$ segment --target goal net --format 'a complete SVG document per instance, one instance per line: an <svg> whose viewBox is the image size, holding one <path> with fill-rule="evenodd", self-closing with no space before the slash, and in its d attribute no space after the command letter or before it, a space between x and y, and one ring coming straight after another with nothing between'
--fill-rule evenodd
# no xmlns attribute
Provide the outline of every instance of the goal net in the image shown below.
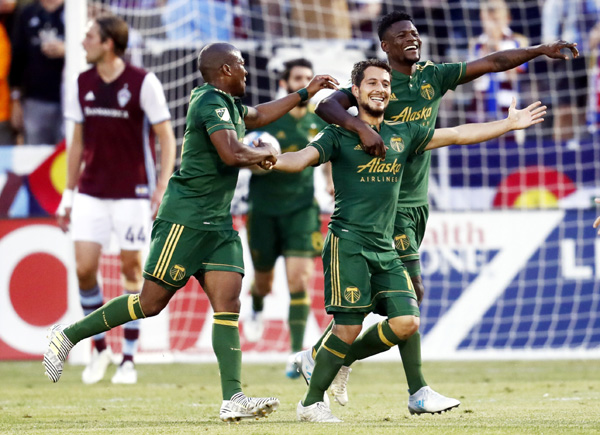
<svg viewBox="0 0 600 435"><path fill-rule="evenodd" d="M540 99L549 109L543 124L480 145L447 148L433 152L430 185L431 216L421 254L426 296L422 306L423 354L428 358L567 357L575 355L597 356L600 343L600 267L599 244L591 227L595 214L592 197L600 195L600 146L598 134L598 36L594 24L600 21L600 11L592 7L596 2L556 0L493 1L301 0L210 0L199 2L186 0L108 0L88 2L89 12L107 9L123 17L131 26L130 61L156 73L163 84L172 114L177 139L180 146L190 90L202 82L196 66L197 51L208 42L227 39L241 50L249 72L245 104L254 105L280 96L276 79L284 61L304 56L314 63L316 73L330 73L345 85L354 62L369 57L385 58L377 36L377 18L396 9L411 13L423 41L421 60L456 62L478 59L494 51L535 45L563 38L577 42L581 57L564 61L541 56L507 72L485 75L446 94L438 115L438 128L504 118L513 96L520 108ZM142 331L142 354L176 355L180 358L211 358L210 341L211 312L208 301L196 282L177 294L162 319L148 320ZM286 320L288 299L284 271L279 263L273 294L266 301L267 332L261 344L243 343L246 357L264 361L267 355L283 358L290 350ZM311 288L313 304L305 345L312 343L329 320L323 311L323 287L321 262L316 260L317 267ZM121 294L117 256L106 256L102 265L106 298ZM241 330L250 305L251 261L248 256L242 296ZM317 185L325 217L332 203ZM243 192L233 211L242 216L245 211ZM237 226L244 236L243 217Z"/></svg>

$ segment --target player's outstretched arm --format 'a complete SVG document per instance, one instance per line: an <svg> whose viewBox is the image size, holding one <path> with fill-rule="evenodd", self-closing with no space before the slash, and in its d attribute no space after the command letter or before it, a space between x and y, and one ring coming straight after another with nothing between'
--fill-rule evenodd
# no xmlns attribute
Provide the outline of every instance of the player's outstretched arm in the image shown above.
<svg viewBox="0 0 600 435"><path fill-rule="evenodd" d="M569 55L562 51L564 49L570 50L573 57L578 57L579 53L576 47L578 44L560 40L551 43L521 48L512 49L495 52L476 60L467 62L465 75L461 83L467 83L487 73L494 72L501 72L514 68L539 56L546 56L553 59L569 59Z"/></svg>
<svg viewBox="0 0 600 435"><path fill-rule="evenodd" d="M338 81L330 75L316 75L305 88L281 98L273 101L248 108L248 112L244 119L247 129L255 129L271 123L290 111L300 102L312 98L320 89L337 89Z"/></svg>
<svg viewBox="0 0 600 435"><path fill-rule="evenodd" d="M347 130L357 133L360 137L362 149L369 154L385 158L386 150L381 136L367 124L357 117L350 115L347 111L352 105L350 98L347 94L341 91L336 91L319 102L314 112L328 123L339 125Z"/></svg>
<svg viewBox="0 0 600 435"><path fill-rule="evenodd" d="M600 215L599 218L598 216L594 222L593 227L596 228L600 227ZM600 204L600 198L595 198L595 202L598 204ZM600 235L600 228L598 231L598 235Z"/></svg>
<svg viewBox="0 0 600 435"><path fill-rule="evenodd" d="M319 163L319 152L312 146L308 146L300 151L284 153L278 157L277 161L273 167L273 169L283 172L291 173L300 172L309 166L315 165Z"/></svg>
<svg viewBox="0 0 600 435"><path fill-rule="evenodd" d="M238 167L249 166L263 162L266 160L274 164L277 160L277 152L270 144L261 141L254 147L247 146L237 140L237 136L235 130L223 129L215 132L210 135L210 139L217 151L221 159L226 165Z"/></svg>
<svg viewBox="0 0 600 435"><path fill-rule="evenodd" d="M516 99L513 98L509 111L508 117L504 120L482 123L466 124L451 128L436 129L432 138L424 150L429 150L454 144L461 145L468 145L483 142L500 136L510 131L523 129L533 125L538 124L544 121L543 117L546 113L546 106L542 106L540 100L523 109L516 109Z"/></svg>

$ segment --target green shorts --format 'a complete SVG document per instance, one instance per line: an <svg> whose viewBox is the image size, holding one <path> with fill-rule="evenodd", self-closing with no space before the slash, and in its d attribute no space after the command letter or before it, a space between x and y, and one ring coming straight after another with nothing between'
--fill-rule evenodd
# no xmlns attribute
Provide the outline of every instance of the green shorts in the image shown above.
<svg viewBox="0 0 600 435"><path fill-rule="evenodd" d="M262 271L269 271L273 268L277 259L280 255L287 257L299 257L312 258L320 255L323 245L323 237L321 231L320 211L318 205L315 201L311 206L285 215L273 216L251 210L248 215L247 226L248 241L255 270Z"/></svg>
<svg viewBox="0 0 600 435"><path fill-rule="evenodd" d="M398 208L394 224L394 239L396 250L402 261L406 261L419 260L419 248L423 240L429 214L429 205L425 205L417 207Z"/></svg>
<svg viewBox="0 0 600 435"><path fill-rule="evenodd" d="M419 316L419 310L416 301L416 297L412 282L404 265L395 251L375 251L360 244L346 239L341 239L330 231L327 236L323 250L324 284L325 307L328 314L339 312L354 313L383 312L386 304L380 305L381 301L386 298L394 298L403 301L403 308L393 310L395 315L412 315Z"/></svg>
<svg viewBox="0 0 600 435"><path fill-rule="evenodd" d="M143 274L144 278L155 282L168 290L177 290L185 285L191 276L198 278L208 271L229 271L244 274L242 243L236 230L209 231L201 231L159 219L156 219L153 225L151 236L150 250L144 268Z"/></svg>

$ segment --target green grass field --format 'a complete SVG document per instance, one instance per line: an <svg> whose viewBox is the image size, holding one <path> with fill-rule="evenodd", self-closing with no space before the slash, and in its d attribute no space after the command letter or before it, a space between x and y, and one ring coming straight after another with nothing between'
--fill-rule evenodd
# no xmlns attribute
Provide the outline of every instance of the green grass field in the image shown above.
<svg viewBox="0 0 600 435"><path fill-rule="evenodd" d="M304 380L289 380L284 377L282 365L244 365L244 391L250 395L275 395L281 399L281 408L269 418L227 425L219 420L220 388L216 364L138 365L139 383L133 386L113 386L110 381L114 368L110 368L105 380L93 386L83 385L80 380L82 366L67 366L60 382L54 385L44 377L41 362L0 362L0 433L29 434L33 433L82 434L91 433L114 434L172 434L189 433L212 434L396 434L400 433L429 434L581 434L600 433L600 361L569 361L424 363L424 371L429 383L436 391L461 399L462 406L442 415L411 416L407 409L406 383L400 363L356 363L349 382L350 402L345 408L332 403L332 409L345 423L330 425L296 422L295 407L305 390Z"/></svg>

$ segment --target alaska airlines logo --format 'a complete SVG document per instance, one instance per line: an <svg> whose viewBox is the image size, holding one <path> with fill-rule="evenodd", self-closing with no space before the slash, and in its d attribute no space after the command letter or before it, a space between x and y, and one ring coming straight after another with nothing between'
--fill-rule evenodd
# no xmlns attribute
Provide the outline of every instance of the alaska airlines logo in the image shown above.
<svg viewBox="0 0 600 435"><path fill-rule="evenodd" d="M426 83L421 86L420 93L422 97L428 100L432 100L435 94L435 92L431 84Z"/></svg>
<svg viewBox="0 0 600 435"><path fill-rule="evenodd" d="M372 159L365 165L359 165L357 168L357 174L365 171L369 173L389 173L395 175L399 173L401 168L401 164L397 162L397 158L391 163L384 163L380 158L376 157Z"/></svg>
<svg viewBox="0 0 600 435"><path fill-rule="evenodd" d="M170 270L170 274L171 278L175 281L179 281L185 277L185 268L182 266L175 264Z"/></svg>
<svg viewBox="0 0 600 435"><path fill-rule="evenodd" d="M356 287L347 287L344 293L344 297L348 302L353 304L357 302L360 298L360 292L358 288Z"/></svg>
<svg viewBox="0 0 600 435"><path fill-rule="evenodd" d="M390 147L397 152L401 152L403 151L405 147L402 138L398 136L393 136L390 140Z"/></svg>
<svg viewBox="0 0 600 435"><path fill-rule="evenodd" d="M406 250L410 245L410 241L406 235L405 234L401 234L394 237L395 248L402 251Z"/></svg>
<svg viewBox="0 0 600 435"><path fill-rule="evenodd" d="M406 122L419 120L423 119L427 119L431 117L432 109L431 107L425 107L420 110L413 112L412 107L405 107L401 113L395 116L391 117L391 121L397 121Z"/></svg>

